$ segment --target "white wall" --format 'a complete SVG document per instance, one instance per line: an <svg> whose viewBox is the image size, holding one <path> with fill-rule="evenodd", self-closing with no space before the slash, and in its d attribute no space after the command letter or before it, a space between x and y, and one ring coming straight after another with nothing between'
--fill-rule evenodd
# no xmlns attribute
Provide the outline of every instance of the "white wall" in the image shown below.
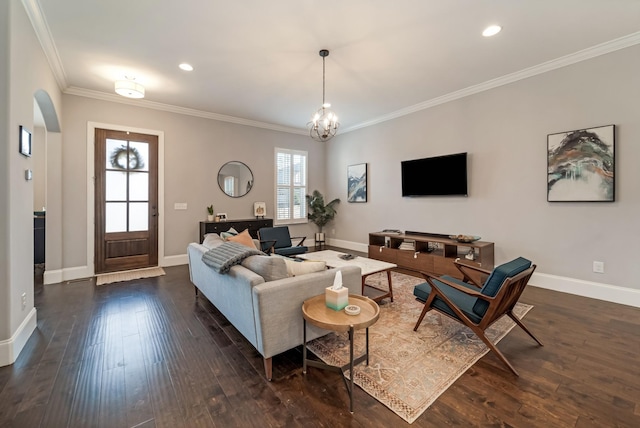
<svg viewBox="0 0 640 428"><path fill-rule="evenodd" d="M206 221L206 206L213 204L216 212L226 212L229 219L244 219L253 217L253 202L266 201L268 218L274 215L274 147L280 147L309 151L309 184L311 189L324 187L325 145L314 141L305 136L262 129L134 106L73 95L63 95L64 121L64 132L62 153L63 225L63 269L71 270L89 264L87 246L87 122L93 122L160 131L164 132L164 206L160 215L164 217L164 255L169 258L176 256L185 262L186 246L199 238L199 221ZM217 174L222 164L232 160L244 162L254 173L254 185L248 195L238 198L231 198L222 192L217 183ZM312 235L314 230L310 225L291 226L292 234ZM174 209L174 203L188 203L187 211Z"/></svg>
<svg viewBox="0 0 640 428"><path fill-rule="evenodd" d="M46 129L43 127L35 126L32 133L32 147L33 189L33 211L41 211L46 205L46 148Z"/></svg>
<svg viewBox="0 0 640 428"><path fill-rule="evenodd" d="M0 2L0 101L0 122L1 141L0 148L0 201L3 201L0 205L0 341L9 339L11 335L9 304L10 289L9 276L9 256L10 252L9 237L10 216L8 203L9 199L10 179L9 168L10 160L11 132L9 124L9 69L8 65L10 60L9 49L10 28L9 23L9 2Z"/></svg>
<svg viewBox="0 0 640 428"><path fill-rule="evenodd" d="M34 94L39 88L49 93L57 110L60 105L60 93L20 0L11 0L0 3L1 28L0 39L0 65L2 81L0 85L0 110L5 132L1 149L0 166L3 178L0 193L2 200L2 212L0 216L0 236L1 240L0 265L0 335L0 366L12 363L17 356L36 325L36 313L33 302L33 182L24 180L24 170L33 169L33 160L18 154L18 132L20 124L33 131L34 105ZM26 297L26 304L23 309L21 300L24 293Z"/></svg>
<svg viewBox="0 0 640 428"><path fill-rule="evenodd" d="M328 196L342 198L336 222L328 228L331 236L352 244L367 244L369 232L390 228L450 234L460 233L477 235L496 244L496 264L520 255L535 261L540 273L578 280L587 285L592 282L640 290L640 250L634 239L640 235L640 195L637 190L640 174L636 161L640 156L640 125L638 103L640 96L640 46L635 46L370 127L340 135L330 142L327 160L331 173L327 174ZM616 124L616 203L550 203L546 201L546 147L548 134L610 124ZM400 161L459 152L469 152L469 197L401 198ZM369 203L346 204L346 171L348 164L369 163ZM605 262L605 274L592 273L592 261Z"/></svg>

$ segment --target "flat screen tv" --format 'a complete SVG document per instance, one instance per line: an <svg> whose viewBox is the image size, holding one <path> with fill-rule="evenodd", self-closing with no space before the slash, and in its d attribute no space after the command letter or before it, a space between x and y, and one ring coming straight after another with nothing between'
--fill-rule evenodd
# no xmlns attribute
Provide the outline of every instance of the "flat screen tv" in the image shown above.
<svg viewBox="0 0 640 428"><path fill-rule="evenodd" d="M467 152L405 161L401 161L402 187L402 196L441 196L450 195L467 196Z"/></svg>

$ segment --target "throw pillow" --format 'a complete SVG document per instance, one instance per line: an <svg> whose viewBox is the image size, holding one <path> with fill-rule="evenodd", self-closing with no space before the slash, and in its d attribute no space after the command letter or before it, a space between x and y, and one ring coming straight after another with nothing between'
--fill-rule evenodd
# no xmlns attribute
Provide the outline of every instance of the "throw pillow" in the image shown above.
<svg viewBox="0 0 640 428"><path fill-rule="evenodd" d="M249 234L248 229L245 229L244 231L234 236L227 237L227 241L234 242L241 244L253 249L257 249L254 243L252 238Z"/></svg>
<svg viewBox="0 0 640 428"><path fill-rule="evenodd" d="M287 265L283 259L260 255L255 255L247 258L242 261L241 265L250 270L263 277L266 282L283 279L288 277Z"/></svg>
<svg viewBox="0 0 640 428"><path fill-rule="evenodd" d="M224 241L218 234L214 233L210 233L205 235L202 245L206 247L208 249L214 248L223 244L225 242Z"/></svg>
<svg viewBox="0 0 640 428"><path fill-rule="evenodd" d="M306 261L300 262L294 261L290 259L283 259L285 261L288 273L292 277L304 275L310 273L318 272L322 271L326 269L326 262L322 261Z"/></svg>
<svg viewBox="0 0 640 428"><path fill-rule="evenodd" d="M238 235L238 233L232 226L228 231L224 232L221 232L220 235L224 240L227 240L229 237Z"/></svg>

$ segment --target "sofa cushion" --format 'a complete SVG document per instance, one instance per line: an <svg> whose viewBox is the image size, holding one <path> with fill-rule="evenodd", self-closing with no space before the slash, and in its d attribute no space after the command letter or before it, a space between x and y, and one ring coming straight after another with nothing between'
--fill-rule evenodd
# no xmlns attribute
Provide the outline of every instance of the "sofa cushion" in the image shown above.
<svg viewBox="0 0 640 428"><path fill-rule="evenodd" d="M264 255L253 255L243 260L241 264L244 267L263 277L266 282L279 280L289 277L285 261L281 258L271 257Z"/></svg>
<svg viewBox="0 0 640 428"><path fill-rule="evenodd" d="M232 226L228 231L224 232L221 232L220 235L224 240L227 240L230 236L234 236L238 234L238 233Z"/></svg>
<svg viewBox="0 0 640 428"><path fill-rule="evenodd" d="M469 318L475 323L479 323L482 318L473 312L473 307L479 299L466 294L439 281L434 279L433 281L443 294L456 303L459 309ZM431 286L426 282L415 286L413 294L419 299L423 301L427 300L432 291ZM454 311L440 297L435 297L432 303L432 306L450 315L455 318L458 318ZM460 285L477 291L477 288L449 276L443 276L442 278Z"/></svg>
<svg viewBox="0 0 640 428"><path fill-rule="evenodd" d="M528 269L531 265L532 262L522 257L519 257L511 261L503 264L494 268L492 272L485 282L480 292L484 295L492 297L496 296L501 286L508 277L512 277ZM474 312L481 317L485 314L490 304L482 299L478 299L473 308Z"/></svg>
<svg viewBox="0 0 640 428"><path fill-rule="evenodd" d="M208 249L214 248L223 244L225 242L224 241L218 234L214 233L209 233L204 236L204 239L202 245Z"/></svg>
<svg viewBox="0 0 640 428"><path fill-rule="evenodd" d="M253 249L235 242L226 242L223 244L209 250L202 255L202 261L208 266L212 268L217 272L223 274L228 273L232 266L239 264L246 258L252 255L265 255L262 252L254 248Z"/></svg>
<svg viewBox="0 0 640 428"><path fill-rule="evenodd" d="M257 249L253 241L253 240L248 231L248 229L245 229L244 231L234 236L228 236L227 241L231 242L235 242L243 245L253 249Z"/></svg>
<svg viewBox="0 0 640 428"><path fill-rule="evenodd" d="M299 276L311 273L318 272L322 271L326 269L326 262L322 261L295 261L291 259L287 258L280 258L285 261L289 277Z"/></svg>

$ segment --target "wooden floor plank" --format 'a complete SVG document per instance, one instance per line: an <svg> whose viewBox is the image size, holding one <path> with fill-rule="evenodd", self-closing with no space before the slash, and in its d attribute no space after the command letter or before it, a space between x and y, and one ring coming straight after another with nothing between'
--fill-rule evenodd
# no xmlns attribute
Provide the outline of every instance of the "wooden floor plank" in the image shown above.
<svg viewBox="0 0 640 428"><path fill-rule="evenodd" d="M92 280L46 285L36 283L34 294L38 315L38 326L14 365L0 368L0 427L73 427L80 426L139 427L330 427L337 426L368 427L409 426L405 422L358 387L354 392L355 413L348 412L348 395L339 375L311 368L305 376L301 371L301 346L274 357L274 380L265 380L262 357L205 297L195 298L186 265L166 268L166 276L97 287ZM525 317L526 324L546 345L540 348L517 327L497 345L522 375L517 378L490 352L456 381L411 427L465 426L545 426L563 427L640 426L640 334L640 309L529 287L521 300L535 306Z"/></svg>

